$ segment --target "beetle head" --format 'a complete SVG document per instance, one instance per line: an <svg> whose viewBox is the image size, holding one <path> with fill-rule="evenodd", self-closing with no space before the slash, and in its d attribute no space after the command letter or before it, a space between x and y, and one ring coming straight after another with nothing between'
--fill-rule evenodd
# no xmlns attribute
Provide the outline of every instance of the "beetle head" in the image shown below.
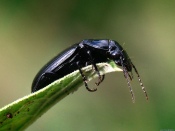
<svg viewBox="0 0 175 131"><path fill-rule="evenodd" d="M132 62L131 61L131 60L126 52L121 46L118 42L111 40L109 42L109 48L108 53L107 53L110 59L115 60L113 61L117 64L116 65L122 66L124 75L127 81L128 86L130 90L130 92L132 96L132 100L134 101L134 94L132 90L131 84L130 83L130 79L131 81L133 77L132 72L132 68L133 68L138 77L138 79L143 91L145 94L147 100L148 100L148 96L146 92L142 82L140 78L140 76L136 68ZM128 73L131 72L131 75Z"/></svg>
<svg viewBox="0 0 175 131"><path fill-rule="evenodd" d="M109 47L108 54L110 59L114 60L117 65L127 68L125 69L130 72L131 70L132 72L132 64L130 59L128 55L124 49L123 51L123 49L119 44L118 42L112 40L111 39L109 43Z"/></svg>

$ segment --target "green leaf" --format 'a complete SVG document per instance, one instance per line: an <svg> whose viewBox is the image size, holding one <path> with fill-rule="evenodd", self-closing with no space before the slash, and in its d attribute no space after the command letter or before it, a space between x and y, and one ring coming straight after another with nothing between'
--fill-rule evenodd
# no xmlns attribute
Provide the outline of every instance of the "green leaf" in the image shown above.
<svg viewBox="0 0 175 131"><path fill-rule="evenodd" d="M83 83L82 78L78 70L52 83L46 87L34 93L32 93L22 98L17 100L10 104L0 109L0 131L13 130L23 130L26 128L36 120L49 109L59 101L71 93L72 93L78 89ZM110 72L119 71L123 71L119 68L118 68L114 62L110 61L109 63L101 63L97 64L97 66L101 74L110 73ZM93 79L93 78L97 77L96 73L92 68L92 66L87 66L82 69L83 72L88 79L89 80Z"/></svg>

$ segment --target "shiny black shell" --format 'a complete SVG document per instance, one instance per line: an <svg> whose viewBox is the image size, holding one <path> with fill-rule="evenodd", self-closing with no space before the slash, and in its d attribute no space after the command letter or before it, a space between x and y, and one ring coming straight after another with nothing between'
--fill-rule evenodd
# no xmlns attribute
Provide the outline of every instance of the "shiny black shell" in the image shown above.
<svg viewBox="0 0 175 131"><path fill-rule="evenodd" d="M132 70L131 62L128 55L127 54L123 49L119 43L113 40L109 40L107 39L103 40L93 39L86 39L88 40L83 40L80 42L71 46L56 56L43 67L38 73L33 81L32 88L32 92L34 92L41 89L56 80L78 69L78 67L84 67L93 63L107 62L109 60L114 60L116 64L120 66L123 64L124 68L125 66L128 72Z"/></svg>

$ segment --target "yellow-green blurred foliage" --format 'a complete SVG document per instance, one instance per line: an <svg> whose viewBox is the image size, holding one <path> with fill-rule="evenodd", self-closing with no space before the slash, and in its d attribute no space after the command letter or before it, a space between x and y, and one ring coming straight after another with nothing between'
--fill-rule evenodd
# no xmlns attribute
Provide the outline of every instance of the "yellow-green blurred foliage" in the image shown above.
<svg viewBox="0 0 175 131"><path fill-rule="evenodd" d="M0 3L0 107L1 107L31 92L31 84L35 75L42 66L55 55L63 50L67 47L83 39L90 38L112 39L116 40L122 45L125 43L124 47L127 51L133 62L137 67L142 78L150 98L147 103L136 76L132 84L136 98L136 103L133 104L131 98L125 79L122 72L114 73L106 75L106 79L99 87L98 91L94 93L90 93L82 86L78 91L64 99L45 114L26 130L29 131L37 130L50 131L54 131L58 130L63 131L125 131L157 131L165 129L170 129L175 130L175 44L175 1L171 0L147 1L139 0L135 1L127 0L65 0L64 1L54 0L47 1L43 0L2 0ZM88 85L91 87L95 86L93 81Z"/></svg>

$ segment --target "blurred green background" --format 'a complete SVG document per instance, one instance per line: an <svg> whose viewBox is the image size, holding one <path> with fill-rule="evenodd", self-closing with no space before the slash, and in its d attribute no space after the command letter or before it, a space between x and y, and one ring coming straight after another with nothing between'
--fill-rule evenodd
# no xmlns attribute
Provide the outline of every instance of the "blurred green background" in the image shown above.
<svg viewBox="0 0 175 131"><path fill-rule="evenodd" d="M125 0L71 0L66 0L62 1L56 0L47 1L43 0L13 0L9 1L3 0L0 3L0 83L0 107L28 94L31 92L31 84L34 77L40 68L49 60L54 56L69 46L83 39L91 38L112 39L116 40L122 45L125 43L124 47L139 71L150 98L147 102L136 77L132 83L133 89L135 93L136 103L132 104L131 96L122 72L107 74L105 80L100 86L97 92L93 93L89 93L83 86L78 91L62 100L27 129L27 131L39 130L46 131L54 131L58 130L63 131L114 131L118 130L123 131L161 131L170 130L175 131L175 66L175 0L144 1L139 0L135 1ZM90 88L94 86L94 81L89 83Z"/></svg>

